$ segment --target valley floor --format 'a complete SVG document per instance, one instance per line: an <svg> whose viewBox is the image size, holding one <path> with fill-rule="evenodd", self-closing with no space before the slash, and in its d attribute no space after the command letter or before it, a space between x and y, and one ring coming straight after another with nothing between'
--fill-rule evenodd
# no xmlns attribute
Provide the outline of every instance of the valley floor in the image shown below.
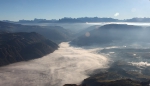
<svg viewBox="0 0 150 86"><path fill-rule="evenodd" d="M93 53L94 49L84 49L77 47L73 47L69 46L68 42L64 42L59 45L60 47L59 49L53 52L53 53L38 59L32 60L26 62L22 62L16 63L6 66L0 68L0 86L62 86L67 83L71 83L80 84L82 81L83 80L88 77L89 74L92 73L93 70L100 68L104 68L108 67L108 65L109 59L99 54Z"/></svg>

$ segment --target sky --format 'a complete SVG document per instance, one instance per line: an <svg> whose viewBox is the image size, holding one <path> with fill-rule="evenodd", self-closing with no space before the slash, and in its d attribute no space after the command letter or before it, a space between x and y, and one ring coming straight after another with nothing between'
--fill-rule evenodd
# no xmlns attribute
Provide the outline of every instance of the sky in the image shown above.
<svg viewBox="0 0 150 86"><path fill-rule="evenodd" d="M117 19L127 19L135 17L150 17L150 0L0 0L0 20L6 20L17 21L22 19L29 20L33 20L34 18L43 19L48 19L46 20L53 19L59 19L65 17L70 17L74 18L83 17L109 17Z"/></svg>

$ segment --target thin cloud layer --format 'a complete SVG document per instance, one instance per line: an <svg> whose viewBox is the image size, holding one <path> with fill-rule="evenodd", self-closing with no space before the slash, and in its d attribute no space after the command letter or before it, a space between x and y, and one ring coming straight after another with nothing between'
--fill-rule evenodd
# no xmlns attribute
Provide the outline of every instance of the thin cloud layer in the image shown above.
<svg viewBox="0 0 150 86"><path fill-rule="evenodd" d="M116 17L120 15L120 14L118 12L113 15Z"/></svg>
<svg viewBox="0 0 150 86"><path fill-rule="evenodd" d="M131 11L132 12L136 12L138 10L136 8L132 8Z"/></svg>
<svg viewBox="0 0 150 86"><path fill-rule="evenodd" d="M109 59L99 54L92 52L96 49L91 50L89 49L85 49L74 47L69 46L69 44L65 42L60 44L60 48L53 53L38 59L25 62L16 63L5 67L0 68L0 86L62 86L65 84L74 83L78 84L83 80L89 76L87 75L93 71L91 70L108 67L108 65Z"/></svg>

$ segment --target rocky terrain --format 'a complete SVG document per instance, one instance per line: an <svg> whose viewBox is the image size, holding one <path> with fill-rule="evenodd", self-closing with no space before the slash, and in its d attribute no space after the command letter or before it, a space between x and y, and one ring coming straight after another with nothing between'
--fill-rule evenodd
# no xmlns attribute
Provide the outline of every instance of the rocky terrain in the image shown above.
<svg viewBox="0 0 150 86"><path fill-rule="evenodd" d="M90 83L90 85L88 84L83 84L79 85L73 84L66 84L63 86L149 86L150 81L147 81L143 82L137 81L130 79L122 79L118 80L104 81L98 81L95 79L88 79L86 82Z"/></svg>
<svg viewBox="0 0 150 86"><path fill-rule="evenodd" d="M95 70L93 74L88 78L83 80L82 84L81 85L71 84L66 84L63 86L149 86L150 80L150 75L145 73L143 72L145 71L140 72L138 71L140 68L132 66L133 65L129 65L124 62L118 62L120 61L113 63L111 67L107 69L103 69Z"/></svg>
<svg viewBox="0 0 150 86"><path fill-rule="evenodd" d="M33 59L39 58L43 56L53 52L54 51L58 48L58 45L55 43L47 39L46 39L42 36L34 32L29 33L25 32L12 33L6 32L4 32L0 34L0 66L6 65L12 63L18 62L21 61L25 61Z"/></svg>
<svg viewBox="0 0 150 86"><path fill-rule="evenodd" d="M115 48L105 48L101 50L100 49L97 53L103 54L103 55L112 59L112 62L110 62L110 66L109 68L99 69L94 70L93 73L89 74L90 77L83 80L82 84L78 85L74 84L66 84L63 86L149 86L150 82L150 68L149 64L150 58L149 52L150 50L147 46L146 50L145 48L133 48L130 46L131 47ZM138 64L134 64L134 62L140 63ZM144 62L141 62L142 61Z"/></svg>

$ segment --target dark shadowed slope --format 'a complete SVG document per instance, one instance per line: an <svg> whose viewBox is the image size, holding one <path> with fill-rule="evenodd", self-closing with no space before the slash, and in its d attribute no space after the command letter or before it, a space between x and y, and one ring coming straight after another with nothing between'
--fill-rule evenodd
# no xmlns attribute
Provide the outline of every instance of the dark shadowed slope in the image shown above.
<svg viewBox="0 0 150 86"><path fill-rule="evenodd" d="M72 44L80 46L85 46L95 44L108 44L116 42L126 42L124 43L133 42L138 42L140 41L145 42L149 42L149 38L150 34L149 36L150 29L149 29L145 27L136 26L123 24L109 24L107 25L101 26L100 28L96 29L93 30L86 34L84 34L81 36L73 40L71 43Z"/></svg>
<svg viewBox="0 0 150 86"><path fill-rule="evenodd" d="M59 43L64 41L68 41L70 39L70 35L71 35L69 31L59 26L51 26L47 27L37 26L31 26L16 24L11 23L3 22L0 21L0 30L3 31L18 32L36 32L53 41Z"/></svg>
<svg viewBox="0 0 150 86"><path fill-rule="evenodd" d="M28 60L38 58L53 52L54 51L58 48L58 45L55 43L47 39L46 39L42 36L34 32L29 33L23 32L19 32L17 33L1 33L0 36L0 66L5 65L16 62Z"/></svg>

